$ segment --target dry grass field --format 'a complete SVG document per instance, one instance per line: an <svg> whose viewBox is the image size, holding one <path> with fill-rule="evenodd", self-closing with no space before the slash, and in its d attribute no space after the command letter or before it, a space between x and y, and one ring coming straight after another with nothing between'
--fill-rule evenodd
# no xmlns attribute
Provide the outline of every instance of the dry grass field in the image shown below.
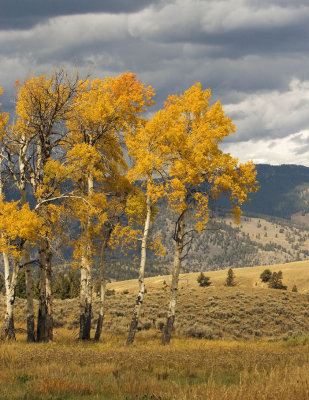
<svg viewBox="0 0 309 400"><path fill-rule="evenodd" d="M255 343L211 341L194 339L174 339L172 344L168 346L159 345L157 340L147 333L140 336L134 346L129 347L122 345L123 337L104 335L104 343L71 343L71 337L62 336L61 341L45 344L27 344L22 341L0 344L0 400L47 400L51 399L66 400L90 399L139 400L197 399L204 400L305 400L309 398L309 345L305 343Z"/></svg>
<svg viewBox="0 0 309 400"><path fill-rule="evenodd" d="M269 341L286 340L292 337L309 334L309 261L303 261L294 263L274 265L267 267L272 271L283 271L283 283L288 286L288 291L269 289L266 283L262 283L259 277L265 266L234 269L237 286L228 288L224 285L227 274L227 270L206 272L213 284L209 287L200 287L197 282L198 273L182 274L180 278L177 312L174 337L193 337L211 339L258 341ZM137 280L122 281L107 284L107 290L105 316L103 328L105 333L125 335L128 329L137 291ZM146 293L139 325L138 335L143 331L148 331L154 335L160 335L165 322L169 293L170 276L158 276L146 279ZM73 339L78 336L79 310L78 299L64 300L54 300L55 312L55 338L64 329L68 330ZM25 300L16 299L16 325L21 333L22 338L25 334ZM94 301L93 318L94 329L98 311L98 299ZM2 298L0 312L4 315L4 299ZM293 285L297 285L298 293L291 292Z"/></svg>
<svg viewBox="0 0 309 400"><path fill-rule="evenodd" d="M237 285L233 287L224 287L227 271L215 271L206 273L211 279L212 287L200 287L196 281L198 273L185 274L180 276L179 299L175 330L171 345L167 346L160 345L161 330L164 323L169 291L170 276L160 276L146 279L147 290L141 319L134 346L125 346L126 334L137 290L137 281L114 282L107 285L106 310L103 336L100 343L89 342L83 343L77 341L78 323L78 300L55 301L55 339L53 343L41 344L26 344L24 301L17 299L16 319L17 341L0 344L0 400L95 399L134 400L161 399L256 400L309 399L309 261L270 266L271 271L283 271L283 283L289 287L287 291L270 289L260 281L259 276L265 267L234 269ZM294 283L298 289L297 293L290 291ZM94 309L94 323L97 311L97 300ZM4 306L2 298L1 313Z"/></svg>
<svg viewBox="0 0 309 400"><path fill-rule="evenodd" d="M260 266L234 269L237 285L234 289L266 288L268 290L267 284L261 282L260 275L266 268L271 270L272 272L280 270L283 272L283 281L290 290L295 283L299 293L305 294L309 293L309 260L306 261L302 261L266 266ZM208 271L204 273L211 278L212 286L208 289L223 290L227 274L227 270L220 270L216 271ZM184 290L188 288L204 291L208 288L200 288L197 282L197 277L199 273L180 274L180 287ZM107 285L107 289L114 289L116 293L120 293L127 289L130 292L136 292L138 285L137 280L128 280L130 281L114 282ZM170 281L170 276L158 276L154 277L146 278L146 285L150 292L153 290L160 290L165 281L168 285Z"/></svg>

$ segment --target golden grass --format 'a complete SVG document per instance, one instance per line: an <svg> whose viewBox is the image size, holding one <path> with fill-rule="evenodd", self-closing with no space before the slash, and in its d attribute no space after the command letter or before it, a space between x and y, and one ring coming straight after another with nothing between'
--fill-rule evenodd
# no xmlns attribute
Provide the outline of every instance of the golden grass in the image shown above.
<svg viewBox="0 0 309 400"><path fill-rule="evenodd" d="M0 398L4 400L29 399L37 400L54 399L195 399L227 400L232 399L248 400L277 399L309 399L309 346L295 343L262 343L222 342L192 339L173 339L171 346L162 346L153 338L138 340L134 346L128 347L120 344L125 338L105 337L106 343L69 343L61 340L56 343L42 344L26 344L22 342L0 344Z"/></svg>
<svg viewBox="0 0 309 400"><path fill-rule="evenodd" d="M273 271L283 270L283 282L288 285L288 291L269 289L266 284L261 283L259 276L266 267L252 267L235 269L237 287L225 287L224 284L228 271L216 271L206 272L210 277L213 286L207 287L200 287L197 282L198 273L184 274L180 276L179 291L174 336L197 337L215 340L219 339L228 340L267 341L286 340L290 337L309 334L309 261L304 261L287 264L281 264L267 267ZM144 301L137 334L138 337L153 335L158 337L158 342L165 321L168 302L170 277L165 275L146 279L147 292ZM108 290L115 294L106 297L106 309L103 330L106 334L123 335L127 334L138 288L136 280L116 282L107 285ZM65 339L69 343L77 339L78 333L79 309L78 299L64 300L54 300L55 312L54 318L55 326L54 335L56 341L66 330ZM17 338L25 341L25 300L16 299L15 325L17 329ZM98 314L98 300L95 300L93 311L93 330ZM291 288L296 283L299 293L291 293ZM4 300L0 306L0 311L4 316Z"/></svg>
<svg viewBox="0 0 309 400"><path fill-rule="evenodd" d="M224 287L227 271L207 272L214 285L208 288L201 288L196 281L197 273L180 275L178 310L175 325L175 332L170 346L160 346L161 326L164 322L169 293L169 276L155 277L146 279L147 292L135 344L129 347L125 346L125 340L137 289L136 281L116 282L108 285L108 290L115 290L115 295L107 296L106 312L101 343L77 342L78 300L55 301L55 339L53 343L26 344L24 313L25 302L17 298L17 342L0 343L0 400L94 399L135 400L159 399L256 400L309 399L309 270L309 262L304 262L269 266L272 271L282 270L285 285L298 285L300 293L270 289L260 282L259 275L266 267L235 269L237 287ZM94 318L97 311L97 301L94 308Z"/></svg>
<svg viewBox="0 0 309 400"><path fill-rule="evenodd" d="M266 268L271 270L272 272L280 270L283 272L283 280L290 291L295 283L299 293L309 293L309 260L305 261L302 261L272 265L241 268L234 269L237 279L237 287L240 288L256 287L261 288L268 288L267 284L261 282L259 278L260 275ZM208 271L204 273L210 277L214 287L219 289L224 287L227 274L227 270L219 270L217 271ZM113 289L118 292L125 290L136 292L138 289L138 285L137 280L127 280L129 281L115 282L108 285L108 289ZM155 276L157 277L146 278L146 284L147 290L157 289L162 287L164 281L168 283L170 282L171 278L170 276ZM196 280L199 273L194 273L180 274L180 283L181 285L195 289L200 288Z"/></svg>

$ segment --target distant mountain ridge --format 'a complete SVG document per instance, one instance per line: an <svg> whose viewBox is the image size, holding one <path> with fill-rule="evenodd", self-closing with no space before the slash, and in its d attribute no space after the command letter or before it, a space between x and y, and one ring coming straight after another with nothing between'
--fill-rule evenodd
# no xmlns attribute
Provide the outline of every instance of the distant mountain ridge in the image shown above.
<svg viewBox="0 0 309 400"><path fill-rule="evenodd" d="M264 215L288 219L295 213L309 213L309 167L298 165L283 165L275 166L267 164L256 164L257 178L260 188L257 193L251 194L251 201L246 203L242 207L244 213L262 214ZM19 195L18 190L14 187L13 183L7 187L6 196L7 200L19 200ZM219 202L221 207L229 209L229 203L224 199ZM33 196L29 191L27 196L31 206L33 206Z"/></svg>
<svg viewBox="0 0 309 400"><path fill-rule="evenodd" d="M286 165L274 166L267 164L256 164L257 178L260 188L257 193L253 194L250 202L245 204L242 208L245 213L256 213L288 219L295 213L300 212L304 214L309 213L309 167L298 165Z"/></svg>
<svg viewBox="0 0 309 400"><path fill-rule="evenodd" d="M309 259L309 226L303 226L292 223L291 218L295 214L309 216L309 167L294 165L286 165L274 166L266 164L257 164L256 169L260 188L258 192L251 195L251 202L246 203L242 208L244 212L240 225L234 225L232 220L221 217L215 222L210 222L208 227L216 229L203 232L195 236L190 253L183 263L183 271L194 271L263 265ZM173 259L174 243L172 239L172 234L174 227L174 215L168 208L166 202L162 201L158 206L159 210L151 230L153 236L159 235L166 250L166 256L158 257L149 251L147 262L146 275L150 276L162 274L168 274ZM106 279L121 280L138 277L138 270L139 248L135 251L130 251L126 257L118 249L107 253L106 262ZM64 260L69 267L72 257L72 251L71 247L61 248L64 259L58 259L56 255L53 262L59 267L55 269L55 274L63 268ZM7 199L18 199L18 193L16 189L11 189L8 194ZM229 203L223 199L219 205L221 209L229 210ZM33 203L33 198L29 192L28 197ZM96 261L93 269L97 270Z"/></svg>

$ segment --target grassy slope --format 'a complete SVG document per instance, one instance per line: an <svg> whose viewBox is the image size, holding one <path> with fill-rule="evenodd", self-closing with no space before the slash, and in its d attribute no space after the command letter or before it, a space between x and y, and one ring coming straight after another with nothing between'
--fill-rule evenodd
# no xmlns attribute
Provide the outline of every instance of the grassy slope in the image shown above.
<svg viewBox="0 0 309 400"><path fill-rule="evenodd" d="M140 327L144 329L137 333L135 345L128 347L124 346L125 336L137 288L136 281L115 282L107 285L109 290L115 290L115 294L107 297L106 314L102 343L81 343L76 340L77 327L73 323L78 317L78 300L55 301L56 317L55 342L46 344L26 344L23 330L18 330L17 343L0 343L0 398L4 400L51 400L107 399L120 400L190 399L227 400L292 400L309 398L309 336L301 336L300 331L309 335L309 301L306 293L309 289L309 261L268 267L274 271L282 270L285 283L289 286L295 283L301 288L301 294L268 289L260 283L258 277L265 267L245 268L235 270L238 286L230 288L224 286L227 271L214 271L208 273L214 285L208 288L200 288L196 281L197 273L181 274L176 331L170 346L161 346L159 323L163 322L168 296L169 276L152 277L146 280L148 290L145 300ZM17 300L17 326L24 327L24 301ZM227 339L218 341L201 340L190 336ZM281 337L287 340L278 342Z"/></svg>
<svg viewBox="0 0 309 400"><path fill-rule="evenodd" d="M307 261L302 261L282 264L278 264L267 266L260 266L243 268L239 268L234 270L237 279L237 288L267 288L267 284L261 282L259 278L260 274L267 268L271 270L272 272L281 270L283 273L283 281L290 290L295 283L299 293L305 293L309 292L309 260ZM224 287L227 274L227 270L219 270L217 271L207 271L205 274L210 277L214 288L219 290ZM118 292L125 290L137 292L137 280L127 280L129 281L115 282L108 284L108 289L113 289ZM161 289L164 281L168 283L171 279L170 276L162 276L156 277L146 278L146 285L148 290L157 290ZM180 282L184 282L194 289L199 289L199 286L196 280L199 273L180 274Z"/></svg>
<svg viewBox="0 0 309 400"><path fill-rule="evenodd" d="M287 264L281 264L268 267L273 271L281 270L283 274L283 283L288 286L288 291L269 289L266 284L260 282L259 276L265 267L240 268L235 270L237 286L225 288L224 284L228 271L215 271L207 272L213 284L209 287L200 287L196 281L198 273L181 274L180 279L175 330L175 336L195 337L213 339L257 341L255 340L272 341L287 339L293 336L303 334L309 334L309 261L303 261ZM115 282L107 285L106 308L103 328L104 332L125 335L128 330L131 315L137 292L137 280ZM147 294L145 298L139 325L140 330L158 337L165 321L169 295L170 276L158 276L146 279ZM76 338L78 333L79 307L78 299L62 301L55 299L55 335L61 334L63 328L69 330L71 337ZM16 326L21 329L23 338L25 335L25 315L24 310L25 304L24 300L16 299ZM93 309L93 329L98 313L98 301L96 298ZM291 288L296 283L299 293L291 293ZM1 313L4 314L4 302L2 302Z"/></svg>

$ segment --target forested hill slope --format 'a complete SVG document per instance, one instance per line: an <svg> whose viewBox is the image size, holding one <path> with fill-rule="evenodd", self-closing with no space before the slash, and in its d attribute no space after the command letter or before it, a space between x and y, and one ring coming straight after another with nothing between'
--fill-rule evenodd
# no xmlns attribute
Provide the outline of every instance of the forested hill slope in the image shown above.
<svg viewBox="0 0 309 400"><path fill-rule="evenodd" d="M289 219L294 214L298 212L305 214L309 212L309 167L297 165L286 165L274 166L267 164L256 164L257 178L260 188L257 193L251 194L251 201L243 205L242 209L247 213L260 214ZM8 185L6 193L7 200L19 200L19 195L18 190L12 185ZM228 203L223 200L220 204L223 208L228 208ZM32 195L29 191L28 196L31 205Z"/></svg>
<svg viewBox="0 0 309 400"><path fill-rule="evenodd" d="M287 165L273 166L266 164L256 164L257 173L257 177L260 187L259 191L252 195L251 201L243 206L243 210L246 212L262 214L271 216L275 216L289 219L292 214L299 212L304 214L309 212L309 167L294 165Z"/></svg>
<svg viewBox="0 0 309 400"><path fill-rule="evenodd" d="M290 165L274 166L261 164L256 166L260 190L252 196L252 201L244 206L245 213L239 225L235 225L230 218L220 218L215 222L209 222L209 230L195 236L190 252L182 264L183 271L213 270L231 267L235 268L258 265L264 265L309 259L309 226L294 225L289 218L295 213L309 213L309 167ZM161 236L167 255L160 257L148 252L146 275L150 276L167 273L173 261L174 245L172 238L174 226L174 215L169 210L165 202L161 202L151 232L151 236ZM135 261L131 253L126 257L119 251L111 251L107 256L106 275L107 279L120 280L138 277L138 267L139 251L137 248ZM228 204L222 204L223 208L227 208Z"/></svg>
<svg viewBox="0 0 309 400"><path fill-rule="evenodd" d="M231 219L221 218L209 224L210 230L196 236L192 244L191 251L182 264L183 271L213 270L232 267L236 268L257 265L264 265L309 259L309 226L294 225L290 220L292 215L298 213L298 222L304 222L300 214L306 214L309 221L309 167L290 165L273 166L265 164L256 165L258 179L260 187L259 191L251 196L251 201L243 206L245 213L241 220L240 225L235 225ZM173 260L174 242L172 238L174 217L167 207L163 201L159 206L159 210L151 230L153 236L160 235L167 254L160 258L148 252L146 275L150 276L168 273ZM121 280L138 277L139 249L125 256L117 249L108 252L106 263L106 279ZM60 241L53 246L62 252L68 267L72 258L72 250L68 247L63 248ZM54 256L55 276L58 272L63 270L64 261ZM16 191L11 191L8 196L17 200L18 196ZM228 204L221 203L222 208L228 208ZM280 221L273 217L281 217Z"/></svg>

